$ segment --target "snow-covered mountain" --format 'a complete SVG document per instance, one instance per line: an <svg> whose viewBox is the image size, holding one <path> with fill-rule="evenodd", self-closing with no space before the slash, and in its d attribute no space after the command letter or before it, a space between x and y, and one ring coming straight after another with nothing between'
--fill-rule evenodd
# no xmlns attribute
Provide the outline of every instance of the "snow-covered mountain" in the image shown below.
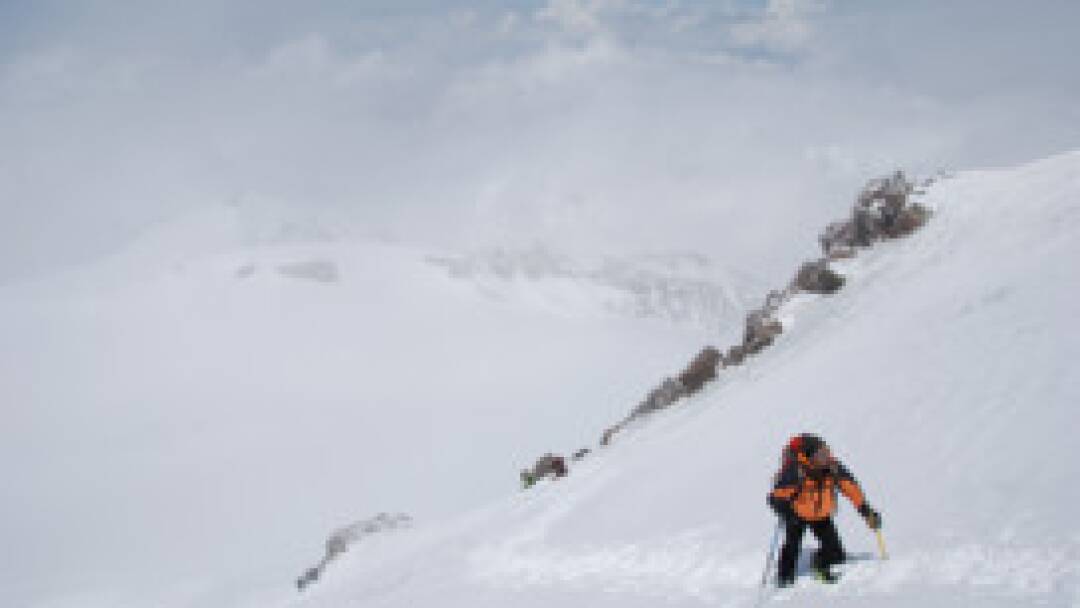
<svg viewBox="0 0 1080 608"><path fill-rule="evenodd" d="M518 251L496 250L468 255L428 257L430 262L445 269L449 276L473 283L480 292L491 298L511 302L518 306L536 306L574 316L608 314L645 318L663 318L678 322L696 323L708 331L737 320L750 305L749 297L756 297L766 288L763 280L740 270L732 263L720 264L701 254L690 252L640 255L582 260L555 253L540 247Z"/></svg>
<svg viewBox="0 0 1080 608"><path fill-rule="evenodd" d="M0 571L0 605L155 603L237 583L239 588L291 579L329 529L381 511L404 511L424 522L447 518L515 491L519 469L546 451L570 451L595 442L603 428L632 408L660 377L678 370L701 345L701 324L671 322L670 315L614 308L638 296L586 277L540 277L527 283L488 281L485 286L521 297L493 297L474 280L453 275L435 260L466 257L358 237L339 223L232 205L213 207L158 227L121 253L56 277L0 287L0 397L6 412L0 455L10 465L1 491L6 561ZM658 284L682 281L676 272L655 266L647 277ZM708 289L742 298L737 288L708 283ZM706 317L714 333L722 324L719 307ZM728 305L733 329L739 311Z"/></svg>
<svg viewBox="0 0 1080 608"><path fill-rule="evenodd" d="M1080 536L1074 523L1078 461L1073 457L1080 383L1070 367L1080 356L1074 335L1080 212L1080 152L1013 169L965 172L935 184L919 199L934 210L932 222L909 238L883 243L838 267L848 282L835 296L797 296L783 308L784 332L772 347L673 407L620 434L611 445L572 465L568 478L519 491L516 471L544 451L594 446L601 428L621 418L660 378L677 370L721 328L668 321L672 315L629 316L603 302L635 302L591 262L547 264L532 279L476 256L435 254L402 246L334 240L225 248L132 280L6 287L0 299L0 371L6 415L0 458L10 466L0 493L5 558L0 581L5 606L619 606L753 606L774 521L763 500L783 442L795 431L819 431L861 480L870 500L882 512L891 560L878 562L873 538L848 506L842 507L838 526L854 561L836 588L807 582L769 601L791 606L1080 605ZM407 512L415 524L366 537L329 565L320 580L298 594L293 581L320 557L329 530L382 511ZM740 268L711 273L716 292L746 303L760 298L757 286L723 279L754 268L742 259ZM676 284L687 276L648 262L651 272Z"/></svg>
<svg viewBox="0 0 1080 608"><path fill-rule="evenodd" d="M1080 342L1072 333L1080 281L1074 261L1080 257L1080 153L1071 153L1010 170L965 172L932 187L923 199L937 212L932 222L912 238L883 245L844 266L849 286L835 296L797 298L785 312L788 330L772 349L743 367L728 370L702 395L654 419L575 468L567 479L507 497L450 525L422 526L357 547L336 564L324 582L301 595L273 604L270 591L254 603L296 606L690 606L753 606L758 600L758 583L773 524L763 500L781 443L794 431L822 432L862 481L870 499L883 513L891 560L878 562L873 538L849 507L842 510L838 524L854 560L837 588L805 583L775 599L784 605L937 606L1077 605L1080 600L1080 534L1075 524L1078 465L1074 457L1080 377L1070 369L1080 356Z"/></svg>

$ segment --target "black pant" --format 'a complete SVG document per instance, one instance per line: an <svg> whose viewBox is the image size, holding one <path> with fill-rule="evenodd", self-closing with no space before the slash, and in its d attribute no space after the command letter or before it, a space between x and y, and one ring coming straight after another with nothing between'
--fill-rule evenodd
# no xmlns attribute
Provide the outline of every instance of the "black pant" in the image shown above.
<svg viewBox="0 0 1080 608"><path fill-rule="evenodd" d="M791 581L795 579L796 568L803 536L808 526L820 543L820 548L815 556L814 567L819 568L826 568L846 561L846 556L834 523L830 517L820 521L812 522L797 519L791 520L787 523L785 541L780 553L778 577L780 581Z"/></svg>

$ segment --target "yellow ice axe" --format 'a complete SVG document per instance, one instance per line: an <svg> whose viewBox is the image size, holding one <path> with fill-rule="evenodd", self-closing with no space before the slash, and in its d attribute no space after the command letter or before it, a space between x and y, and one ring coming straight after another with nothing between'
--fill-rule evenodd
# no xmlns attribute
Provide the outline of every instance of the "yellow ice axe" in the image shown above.
<svg viewBox="0 0 1080 608"><path fill-rule="evenodd" d="M886 550L884 539L880 528L876 528L875 531L878 546L881 560L888 560L888 554Z"/></svg>

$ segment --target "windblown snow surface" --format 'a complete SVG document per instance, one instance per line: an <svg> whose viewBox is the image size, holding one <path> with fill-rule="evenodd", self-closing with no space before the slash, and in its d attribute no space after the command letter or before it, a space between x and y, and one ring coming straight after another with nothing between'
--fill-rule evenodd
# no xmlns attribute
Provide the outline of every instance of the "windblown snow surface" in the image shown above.
<svg viewBox="0 0 1080 608"><path fill-rule="evenodd" d="M802 297L786 309L785 333L775 347L742 367L725 371L705 394L620 437L610 447L573 470L569 478L505 498L450 525L416 529L355 550L332 567L325 581L282 605L317 606L550 607L753 606L759 601L759 581L774 522L763 502L779 447L792 431L820 431L861 480L871 502L883 512L889 560L880 562L873 537L846 503L837 520L852 559L840 584L832 588L801 579L796 588L764 600L790 606L1080 606L1080 526L1076 526L1079 464L1075 436L1080 426L1076 298L1080 293L1080 154L1072 153L1011 170L965 172L937 184L923 198L937 213L929 225L910 239L883 244L844 266L849 287L832 297Z"/></svg>
<svg viewBox="0 0 1080 608"><path fill-rule="evenodd" d="M919 198L936 212L929 225L907 239L883 243L840 266L849 283L834 296L799 296L784 309L784 334L764 353L726 371L700 394L617 435L612 445L573 465L569 477L519 492L516 471L541 452L594 445L600 430L623 416L663 375L675 372L705 343L729 346L710 329L595 314L551 315L476 298L475 290L399 249L303 247L221 253L109 291L40 286L5 289L0 354L5 405L1 596L5 606L587 607L724 606L1080 606L1080 526L1076 525L1080 383L1075 299L1080 293L1080 153L1070 153L1014 169L966 172L938 182ZM762 595L759 582L775 522L763 501L784 440L799 430L820 432L853 471L882 515L890 560L879 561L874 538L845 502L837 521L851 559L838 586L824 586L803 577L794 589ZM417 525L364 539L329 567L321 580L299 594L292 581L319 558L328 530L382 510L410 512Z"/></svg>
<svg viewBox="0 0 1080 608"><path fill-rule="evenodd" d="M544 272L547 258L533 251L523 257L489 254L500 275L453 276L443 261L466 259L484 268L483 255L435 252L415 246L338 237L322 227L224 204L162 225L122 252L60 276L0 287L0 461L4 462L0 498L0 606L232 606L250 589L275 588L290 596L294 578L320 558L328 531L385 511L406 512L420 522L442 521L516 491L519 470L547 451L569 452L595 442L604 426L624 416L663 375L676 372L701 346L703 323L671 323L673 317L709 319L707 327L738 327L738 313L760 290L730 288L721 265L683 256L600 265L590 271Z"/></svg>

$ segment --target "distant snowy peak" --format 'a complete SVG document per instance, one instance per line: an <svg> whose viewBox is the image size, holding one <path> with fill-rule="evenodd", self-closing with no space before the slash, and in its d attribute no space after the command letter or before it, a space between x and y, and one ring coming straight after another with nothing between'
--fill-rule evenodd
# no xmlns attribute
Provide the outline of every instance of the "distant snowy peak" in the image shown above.
<svg viewBox="0 0 1080 608"><path fill-rule="evenodd" d="M203 206L178 217L172 218L147 231L133 243L132 249L141 254L193 254L231 250L236 248L323 243L329 243L347 239L355 235L357 222L343 214L329 209L288 207L268 200L236 198L228 202Z"/></svg>
<svg viewBox="0 0 1080 608"><path fill-rule="evenodd" d="M736 322L766 286L745 268L733 269L703 254L692 252L609 255L567 255L544 244L519 249L499 248L468 252L440 250L398 242L373 234L344 209L298 208L249 197L204 206L156 225L120 251L73 274L72 279L89 287L116 286L171 276L198 283L200 277L246 284L262 284L268 280L290 282L297 285L354 286L378 277L380 285L397 280L454 284L490 302L566 317L612 317L653 319L713 329Z"/></svg>
<svg viewBox="0 0 1080 608"><path fill-rule="evenodd" d="M724 267L706 256L694 252L632 255L619 257L572 258L541 247L519 250L497 249L484 252L457 255L449 254L428 256L428 262L442 269L453 279L471 283L488 298L516 303L526 302L556 311L593 313L644 318L656 318L681 323L709 325L737 318L745 310L748 300L761 290L761 285L752 277Z"/></svg>

